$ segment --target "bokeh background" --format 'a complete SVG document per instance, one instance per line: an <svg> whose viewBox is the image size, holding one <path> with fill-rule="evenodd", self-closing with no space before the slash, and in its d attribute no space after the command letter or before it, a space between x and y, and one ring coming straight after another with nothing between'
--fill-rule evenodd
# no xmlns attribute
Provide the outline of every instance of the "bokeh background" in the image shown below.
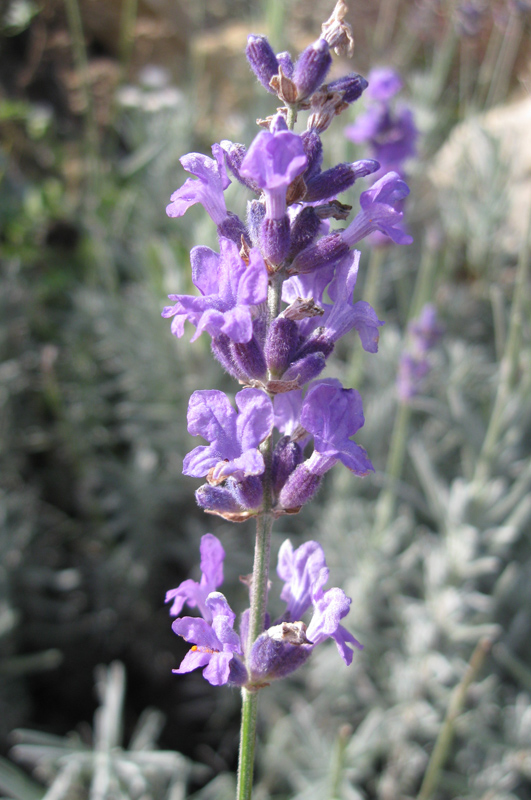
<svg viewBox="0 0 531 800"><path fill-rule="evenodd" d="M210 356L208 338L175 340L160 313L168 293L190 291L189 249L198 243L216 247L215 226L199 206L177 221L165 218L167 198L187 177L177 159L189 151L208 152L222 138L249 144L256 133L255 119L274 112L276 101L259 87L243 56L248 32L267 33L275 50L297 53L317 37L334 4L320 0L4 0L0 7L0 360L0 751L0 789L17 800L231 798L238 744L239 698L237 691L212 688L198 672L181 678L171 674L188 647L172 634L164 593L197 570L200 536L209 530L219 536L227 552L225 590L234 609L246 608L245 588L238 579L252 569L253 524L232 525L199 512L192 496L198 482L181 476L182 456L195 445L185 426L187 399L195 388L236 388ZM378 355L364 355L354 334L336 349L327 372L362 393L367 424L356 440L366 448L378 471L362 481L336 466L312 506L276 524L273 553L288 535L296 546L311 537L323 543L333 581L354 599L347 624L366 647L347 670L330 642L295 676L263 692L256 797L305 799L531 798L531 387L529 243L531 212L531 6L515 0L349 0L349 16L357 45L352 62L335 58L332 77L391 65L404 79L396 103L411 110L419 130L418 153L404 167L411 190L405 217L416 242L411 247L363 247L356 299L371 298L384 325ZM409 345L408 325L427 302L434 303L444 334L430 356L430 374L410 404L401 403L395 386L401 357ZM323 134L327 165L368 156L367 147L349 142L343 131L365 108L363 97ZM247 192L233 183L228 206L244 214ZM98 772L90 759L97 752L108 755L107 772ZM95 785L95 774L122 777ZM357 190L341 198L356 206Z"/></svg>

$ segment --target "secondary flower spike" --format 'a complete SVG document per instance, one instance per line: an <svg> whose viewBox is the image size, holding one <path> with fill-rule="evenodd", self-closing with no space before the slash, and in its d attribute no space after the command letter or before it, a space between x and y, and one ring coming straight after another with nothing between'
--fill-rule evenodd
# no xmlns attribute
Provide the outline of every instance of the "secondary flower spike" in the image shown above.
<svg viewBox="0 0 531 800"><path fill-rule="evenodd" d="M248 626L248 610L242 615L240 635L234 630L235 616L224 595L217 591L210 592L199 607L202 617L184 617L175 620L172 627L175 633L194 645L174 672L182 674L204 666L203 677L213 685L225 684L243 686L255 690L273 681L286 677L305 663L319 644L330 637L335 641L341 656L347 666L352 663L353 649L363 647L340 623L348 613L351 601L340 588L324 589L330 575L323 550L317 541L309 541L294 550L289 539L281 545L278 556L277 573L284 582L280 597L286 604L286 612L273 624L266 627L255 640L247 644ZM208 547L217 554L213 560L219 563L219 556L224 550L215 536L209 534ZM307 625L303 618L311 607L313 611ZM202 564L206 541L203 536L202 549Z"/></svg>

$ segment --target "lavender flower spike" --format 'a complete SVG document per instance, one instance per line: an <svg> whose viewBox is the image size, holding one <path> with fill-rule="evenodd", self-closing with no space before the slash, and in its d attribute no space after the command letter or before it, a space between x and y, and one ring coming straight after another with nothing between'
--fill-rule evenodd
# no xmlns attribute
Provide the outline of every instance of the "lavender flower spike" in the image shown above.
<svg viewBox="0 0 531 800"><path fill-rule="evenodd" d="M210 442L209 446L198 446L185 457L183 465L183 474L195 477L209 476L209 483L219 483L232 475L238 482L249 476L261 475L264 470L264 459L258 448L271 432L273 425L273 406L268 396L259 389L247 388L236 394L235 398L239 413L235 411L224 393L218 390L195 391L190 398L187 418L189 434L200 435Z"/></svg>
<svg viewBox="0 0 531 800"><path fill-rule="evenodd" d="M229 684L242 685L246 682L247 674L242 662L236 657L242 653L239 635L233 630L235 615L230 608L223 594L214 591L205 599L206 606L212 618L211 626L205 619L187 617L176 619L171 627L175 633L194 645L184 658L178 669L173 670L174 673L181 674L190 672L199 667L204 667L203 676L214 686Z"/></svg>
<svg viewBox="0 0 531 800"><path fill-rule="evenodd" d="M223 151L219 144L213 144L212 149L214 159L198 153L191 153L181 157L180 161L185 170L195 176L199 180L187 179L183 185L171 195L170 202L166 209L167 215L172 218L183 216L187 209L197 203L201 203L216 225L220 225L228 216L224 195L224 191L231 183L226 171Z"/></svg>
<svg viewBox="0 0 531 800"><path fill-rule="evenodd" d="M397 206L409 193L409 188L396 172L389 172L377 181L372 187L361 194L360 199L361 210L350 224L341 234L343 241L352 246L373 232L378 230L391 238L395 243L404 245L413 243L412 237L404 232L398 225L403 217L403 213L397 210Z"/></svg>
<svg viewBox="0 0 531 800"><path fill-rule="evenodd" d="M186 319L196 326L196 332L192 338L193 342L205 329L213 338L225 334L234 342L246 343L252 339L253 331L251 307L264 302L267 296L268 277L265 264L258 250L252 248L249 252L249 264L244 262L235 243L228 239L220 238L220 256L208 247L200 246L191 249L192 280L203 296L168 295L175 305L163 308L162 317L167 318L173 317L172 333L178 337L183 336Z"/></svg>
<svg viewBox="0 0 531 800"><path fill-rule="evenodd" d="M167 592L165 602L173 601L170 611L170 616L178 616L185 603L192 608L197 607L204 618L209 624L213 621L210 609L206 604L207 596L221 586L223 582L223 563L225 556L225 552L219 540L212 534L208 533L201 537L200 551L201 557L200 567L201 571L201 579L199 583L191 579L185 580L176 588Z"/></svg>

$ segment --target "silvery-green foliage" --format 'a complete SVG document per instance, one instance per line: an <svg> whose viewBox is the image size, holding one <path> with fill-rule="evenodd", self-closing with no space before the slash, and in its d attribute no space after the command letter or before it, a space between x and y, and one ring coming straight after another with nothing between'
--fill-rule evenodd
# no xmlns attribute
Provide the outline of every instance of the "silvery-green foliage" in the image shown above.
<svg viewBox="0 0 531 800"><path fill-rule="evenodd" d="M415 408L394 520L380 535L373 535L371 505L363 485L354 492L346 481L336 481L336 498L327 498L308 536L318 536L332 553L341 554L329 567L352 600L348 625L365 646L352 672L335 668L333 647L316 655L302 676L304 702L278 687L274 706L267 706L267 747L264 754L265 785L273 795L289 786L290 797L322 797L331 780L332 747L344 722L353 728L342 756L342 797L361 795L382 798L415 797L456 687L464 677L474 646L486 638L493 646L467 695L466 703L454 726L455 737L437 791L440 798L527 797L529 786L529 696L531 677L529 573L531 560L527 531L531 520L529 442L525 434L531 427L529 331L525 327L525 344L519 355L521 381L514 387L503 413L496 447L489 460L486 477L475 476L500 370L488 345L463 340L454 317L447 317L449 329L432 382L432 398L419 398ZM397 333L391 330L388 343L382 334L382 351L371 372L374 400L367 403L366 443L372 454L386 434L385 416L394 401L391 396L377 397L381 386L390 383L392 368L391 352L398 354ZM475 324L485 332L485 322L478 318ZM369 419L372 412L380 421L380 426Z"/></svg>
<svg viewBox="0 0 531 800"><path fill-rule="evenodd" d="M153 709L144 711L132 734L127 748L123 747L122 716L125 687L125 671L121 663L115 662L107 668L101 667L97 672L96 686L100 705L95 715L91 742L84 741L76 733L64 738L22 729L15 734L18 741L12 752L13 758L31 767L35 777L49 786L42 794L28 781L15 784L15 774L5 765L0 765L0 786L22 800L31 800L42 797L42 800L69 800L87 798L92 800L180 800L186 796L186 786L192 775L199 775L202 771L177 752L156 750L156 740L164 723L163 714Z"/></svg>

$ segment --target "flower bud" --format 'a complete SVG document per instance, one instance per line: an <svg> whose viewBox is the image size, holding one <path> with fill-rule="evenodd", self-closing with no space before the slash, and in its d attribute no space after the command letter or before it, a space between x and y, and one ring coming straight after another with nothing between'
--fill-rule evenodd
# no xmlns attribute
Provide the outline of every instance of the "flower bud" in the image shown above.
<svg viewBox="0 0 531 800"><path fill-rule="evenodd" d="M285 51L276 55L277 60L285 76L289 78L293 77L294 65L290 53Z"/></svg>
<svg viewBox="0 0 531 800"><path fill-rule="evenodd" d="M237 370L245 375L247 381L251 378L259 380L265 377L267 369L264 355L255 335L251 340L245 343L231 342L230 348L231 356Z"/></svg>
<svg viewBox="0 0 531 800"><path fill-rule="evenodd" d="M288 274L300 274L309 273L324 267L334 264L349 253L349 246L340 233L335 232L322 238L317 242L304 249L295 259L288 270Z"/></svg>
<svg viewBox="0 0 531 800"><path fill-rule="evenodd" d="M297 346L299 337L298 326L293 320L282 317L278 317L271 322L268 333L268 337L264 349L267 366L273 375L277 377L281 376L287 369L292 359L293 354Z"/></svg>
<svg viewBox="0 0 531 800"><path fill-rule="evenodd" d="M303 452L301 446L296 442L291 440L290 436L284 436L279 440L274 449L272 463L272 484L273 490L277 496L290 475L303 460Z"/></svg>
<svg viewBox="0 0 531 800"><path fill-rule="evenodd" d="M284 621L278 625L271 627L258 637L254 643L247 659L251 684L262 684L286 677L305 663L311 654L313 648L306 636L306 625L301 621L292 623Z"/></svg>
<svg viewBox="0 0 531 800"><path fill-rule="evenodd" d="M263 220L260 230L260 249L263 256L276 266L281 265L287 256L290 248L290 228L288 215L284 214L280 219L271 219L267 217Z"/></svg>
<svg viewBox="0 0 531 800"><path fill-rule="evenodd" d="M258 80L267 91L274 93L269 84L272 77L278 73L279 64L274 52L265 36L250 34L248 38L246 50L246 55L249 63Z"/></svg>
<svg viewBox="0 0 531 800"><path fill-rule="evenodd" d="M355 73L351 73L329 83L327 87L329 91L341 93L343 101L349 104L357 100L368 86L368 81L360 75Z"/></svg>
<svg viewBox="0 0 531 800"><path fill-rule="evenodd" d="M226 238L234 242L239 246L241 245L241 240L243 235L245 241L250 244L249 236L246 227L236 214L228 212L227 216L217 227L218 236L221 238Z"/></svg>
<svg viewBox="0 0 531 800"><path fill-rule="evenodd" d="M292 259L301 251L310 245L316 237L319 231L321 224L321 217L312 206L305 206L299 213L293 222L291 228L291 236L289 258Z"/></svg>
<svg viewBox="0 0 531 800"><path fill-rule="evenodd" d="M204 484L196 491L195 495L198 505L206 511L237 521L250 516L250 512L257 512L262 508L263 490L261 479L256 476L247 476L241 482L230 477L221 485Z"/></svg>
<svg viewBox="0 0 531 800"><path fill-rule="evenodd" d="M321 480L321 476L311 473L307 468L303 462L294 471L289 477L279 495L279 502L282 507L287 510L294 510L298 509L314 497L319 487Z"/></svg>
<svg viewBox="0 0 531 800"><path fill-rule="evenodd" d="M242 509L247 511L260 509L262 505L263 495L263 488L261 478L257 476L247 476L241 481L227 481L227 487L236 501Z"/></svg>
<svg viewBox="0 0 531 800"><path fill-rule="evenodd" d="M307 166L304 176L306 182L314 175L319 173L323 159L323 148L321 139L318 133L312 130L308 130L301 133L301 138L307 159Z"/></svg>
<svg viewBox="0 0 531 800"><path fill-rule="evenodd" d="M231 351L231 341L226 334L221 333L218 337L213 338L211 344L211 349L214 356L228 374L238 381L247 381L247 376L242 370L238 368L234 361Z"/></svg>
<svg viewBox="0 0 531 800"><path fill-rule="evenodd" d="M339 164L332 168L318 174L311 179L306 181L307 191L304 199L307 202L314 202L334 197L350 188L358 178L366 176L378 170L381 167L378 161L371 159L366 159L355 162Z"/></svg>
<svg viewBox="0 0 531 800"><path fill-rule="evenodd" d="M208 484L203 484L195 493L196 501L200 508L208 512L219 514L234 514L240 512L241 508L239 504L226 486L212 486Z"/></svg>
<svg viewBox="0 0 531 800"><path fill-rule="evenodd" d="M233 686L243 686L247 683L249 679L246 667L245 666L236 655L233 655L229 667L229 674L227 684Z"/></svg>
<svg viewBox="0 0 531 800"><path fill-rule="evenodd" d="M293 74L293 80L297 88L297 101L303 100L310 96L323 82L330 68L332 61L328 44L324 39L319 39L303 51L296 63Z"/></svg>
<svg viewBox="0 0 531 800"><path fill-rule="evenodd" d="M285 381L297 380L300 387L317 377L322 372L326 365L326 358L323 352L316 352L305 356L293 362L283 375L282 378Z"/></svg>

